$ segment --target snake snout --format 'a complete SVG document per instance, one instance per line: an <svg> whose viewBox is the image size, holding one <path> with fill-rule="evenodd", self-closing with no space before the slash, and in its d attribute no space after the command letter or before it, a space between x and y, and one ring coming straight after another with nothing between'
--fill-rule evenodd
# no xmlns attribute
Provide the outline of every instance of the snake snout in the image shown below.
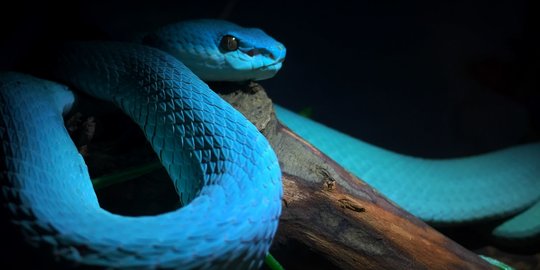
<svg viewBox="0 0 540 270"><path fill-rule="evenodd" d="M280 43L278 43L277 46L273 47L271 52L269 53L272 55L272 59L276 60L280 63L284 61L285 59L286 54L286 50L285 46Z"/></svg>

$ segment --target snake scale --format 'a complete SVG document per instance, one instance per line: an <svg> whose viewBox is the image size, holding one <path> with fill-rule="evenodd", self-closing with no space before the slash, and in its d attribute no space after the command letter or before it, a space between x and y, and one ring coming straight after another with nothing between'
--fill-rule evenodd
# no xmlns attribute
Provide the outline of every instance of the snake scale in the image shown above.
<svg viewBox="0 0 540 270"><path fill-rule="evenodd" d="M10 214L11 220L23 233L32 246L47 249L57 259L67 264L125 269L259 269L276 231L281 210L282 189L278 161L267 141L244 117L216 95L201 80L245 81L270 78L279 70L285 56L285 47L258 29L240 27L228 22L216 20L195 20L166 26L146 36L143 41L146 45L116 42L88 42L67 44L58 50L46 79L13 72L0 73L1 203ZM540 145L534 144L517 147L482 156L451 160L427 160L399 155L367 144L276 106L279 119L324 152L406 209L426 220L435 223L461 223L504 217L518 213L539 199ZM67 133L62 118L76 98L65 85L113 103L139 125L169 174L184 206L176 211L154 216L126 217L113 214L100 208L84 162ZM499 234L508 237L529 237L538 233L540 229L530 218L540 214L540 207L536 205L499 227ZM528 229L515 231L516 225L521 228L526 225Z"/></svg>

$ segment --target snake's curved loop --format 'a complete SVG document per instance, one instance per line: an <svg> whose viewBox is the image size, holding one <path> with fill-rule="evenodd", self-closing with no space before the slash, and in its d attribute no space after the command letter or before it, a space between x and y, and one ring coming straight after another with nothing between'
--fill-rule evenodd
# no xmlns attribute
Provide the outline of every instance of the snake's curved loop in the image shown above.
<svg viewBox="0 0 540 270"><path fill-rule="evenodd" d="M277 159L266 139L238 112L214 93L178 60L159 50L136 44L99 42L93 43L71 44L60 50L54 70L55 79L100 98L111 101L118 106L140 126L172 179L185 206L175 211L155 216L127 217L112 214L100 208L85 165L63 126L62 111L72 103L74 97L64 86L25 75L10 73L0 75L0 102L2 106L0 129L2 176L2 204L7 205L13 220L25 233L29 242L36 246L49 248L57 259L77 264L115 268L228 269L258 269L267 253L276 230L281 209L282 187Z"/></svg>
<svg viewBox="0 0 540 270"><path fill-rule="evenodd" d="M257 29L246 29L224 21L200 20L164 27L144 39L149 45L158 46L171 54L137 44L105 42L71 44L60 50L52 78L117 105L141 127L172 179L185 207L171 213L142 217L125 217L112 214L99 207L85 164L63 127L62 114L73 104L73 94L63 85L16 73L0 73L0 166L1 202L32 245L49 248L57 259L78 264L112 268L255 269L260 266L276 231L281 208L282 187L277 159L266 140L246 119L216 95L183 64L210 80L244 80L269 78L278 71L285 56L285 47ZM448 160L428 160L404 156L372 146L290 112L278 106L276 110L280 120L324 152L410 212L432 223L452 224L498 218L517 213L540 198L540 144L526 145L476 157ZM540 226L534 225L540 209L537 204L494 232L501 237L527 237L540 234ZM222 37L235 37L235 44L222 48ZM516 233L515 228L527 224L527 231Z"/></svg>

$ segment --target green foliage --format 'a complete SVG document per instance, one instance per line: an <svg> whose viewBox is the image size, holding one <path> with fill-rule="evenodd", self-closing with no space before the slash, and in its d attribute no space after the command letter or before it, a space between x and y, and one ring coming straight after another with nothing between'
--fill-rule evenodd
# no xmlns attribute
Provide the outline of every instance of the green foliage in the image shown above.
<svg viewBox="0 0 540 270"><path fill-rule="evenodd" d="M305 107L298 112L298 114L303 116L307 118L311 118L313 115L313 108L309 106L307 107Z"/></svg>
<svg viewBox="0 0 540 270"><path fill-rule="evenodd" d="M149 173L154 171L162 167L161 162L155 162L149 163L144 165L132 168L127 169L119 172L108 175L102 176L92 179L92 183L95 189L99 189L115 184L127 181Z"/></svg>
<svg viewBox="0 0 540 270"><path fill-rule="evenodd" d="M515 269L497 260L490 257L489 257L483 255L479 255L481 258L488 262L496 267L501 270L513 270Z"/></svg>
<svg viewBox="0 0 540 270"><path fill-rule="evenodd" d="M269 252L265 259L265 264L272 270L284 270L284 269L278 261L277 261Z"/></svg>

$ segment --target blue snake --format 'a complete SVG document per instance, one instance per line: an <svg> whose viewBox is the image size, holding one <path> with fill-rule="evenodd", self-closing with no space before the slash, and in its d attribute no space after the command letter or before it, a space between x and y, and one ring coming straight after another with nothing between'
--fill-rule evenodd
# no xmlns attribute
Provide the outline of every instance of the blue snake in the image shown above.
<svg viewBox="0 0 540 270"><path fill-rule="evenodd" d="M31 246L48 250L62 264L121 269L259 269L267 254L278 224L281 208L282 187L280 169L277 158L264 136L244 117L216 94L179 60L163 51L139 44L107 42L68 43L53 54L49 78L62 84L17 73L3 73L0 77L0 92L1 190L2 204L10 213L11 221L18 226ZM171 178L184 206L178 210L154 216L128 217L113 214L100 208L84 161L66 132L62 116L73 104L75 95L64 84L113 103L139 125ZM255 38L263 35L261 30L241 29L222 22L202 21L189 29L205 35L186 37L201 42L189 50L227 54L220 59L214 55L203 61L209 65L221 61L224 74L230 73L227 67L241 65L252 70L245 79L256 79L256 70L260 70L263 77L278 70L285 54L285 48L278 42L265 39L266 51L256 54L247 42L236 48L234 40L249 35ZM270 52L275 59L270 63L256 60L267 57ZM244 64L245 53L252 54L250 63ZM219 72L208 72L216 79ZM275 46L275 50L268 50L269 45Z"/></svg>
<svg viewBox="0 0 540 270"><path fill-rule="evenodd" d="M68 44L59 49L47 80L13 72L0 74L1 203L10 214L11 221L22 231L27 242L36 247L45 248L58 260L68 264L123 269L259 269L276 231L281 210L282 186L277 158L264 137L244 117L216 95L200 80L258 80L273 77L280 68L285 56L285 47L259 29L243 28L229 22L214 20L195 20L163 27L145 37L141 44L114 42L89 42ZM367 144L276 106L278 118L300 135L413 214L433 223L459 223L506 217L524 210L539 199L540 145L534 144L513 148L482 156L451 160L426 160L399 155ZM184 207L172 212L154 216L126 217L113 214L100 208L84 162L65 130L62 117L72 106L76 96L65 85L116 104L139 125L171 177ZM530 217L540 213L536 204L501 226L501 231L530 224ZM532 226L525 231L527 236L538 232L540 228ZM512 230L510 236L526 235Z"/></svg>
<svg viewBox="0 0 540 270"><path fill-rule="evenodd" d="M374 146L301 116L279 106L275 106L278 118L299 135L347 169L406 210L427 222L441 226L458 225L512 217L493 229L492 235L500 240L517 243L529 241L540 235L540 160L540 143L521 145L480 155L461 158L433 160L407 156Z"/></svg>
<svg viewBox="0 0 540 270"><path fill-rule="evenodd" d="M540 201L540 183L540 143L519 146L478 156L445 160L431 160L405 156L373 146L298 115L278 105L274 105L278 119L299 135L354 174L368 183L409 212L430 223L437 225L457 225L506 218L518 214L494 229L493 235L501 239L516 241L523 239L530 239L540 234ZM147 43L171 54L180 59L193 71L203 68L200 59L207 53L194 53L195 43L186 38L204 30L191 24L182 23L165 26L147 38ZM270 52L275 50L273 39L259 30L258 34L247 40L257 40L257 46L251 45L241 51L248 51L253 47L258 47L257 51L267 56L264 61L271 66L275 59ZM226 78L210 75L200 78L210 81L234 80L239 71L230 71L233 76ZM238 65L236 69L246 71L245 63ZM281 66L281 62L276 62L277 68ZM273 72L264 77L274 76ZM241 34L240 40L247 38ZM208 59L204 63L213 61Z"/></svg>

